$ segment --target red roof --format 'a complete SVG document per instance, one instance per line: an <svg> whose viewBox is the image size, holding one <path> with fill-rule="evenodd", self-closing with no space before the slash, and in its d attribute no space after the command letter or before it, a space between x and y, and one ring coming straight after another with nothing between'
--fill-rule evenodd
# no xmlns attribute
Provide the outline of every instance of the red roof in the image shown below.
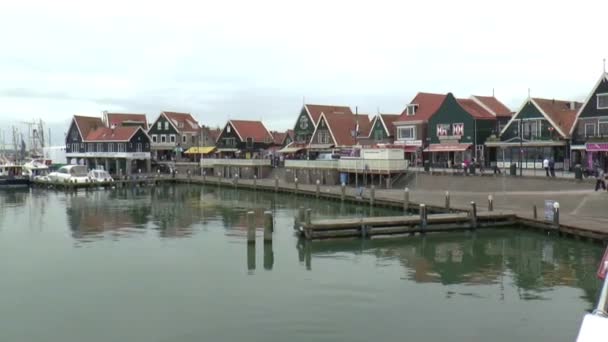
<svg viewBox="0 0 608 342"><path fill-rule="evenodd" d="M120 126L113 129L106 127L101 127L94 130L89 133L85 140L85 141L89 142L100 141L128 141L139 128L140 130L140 126Z"/></svg>
<svg viewBox="0 0 608 342"><path fill-rule="evenodd" d="M576 114L583 104L579 102L557 100L551 99L531 98L546 115L561 129L565 136L568 135L576 119ZM572 104L574 104L574 109L570 109Z"/></svg>
<svg viewBox="0 0 608 342"><path fill-rule="evenodd" d="M495 116L472 99L456 99L459 105L472 116L477 119L492 120L496 119Z"/></svg>
<svg viewBox="0 0 608 342"><path fill-rule="evenodd" d="M329 114L353 114L350 108L351 107L343 106L324 105L304 104L310 114L315 124L317 124L322 113Z"/></svg>
<svg viewBox="0 0 608 342"><path fill-rule="evenodd" d="M443 102L447 95L441 94L419 92L410 102L410 104L416 104L417 108L414 115L407 115L407 108L404 110L397 121L427 121L439 108Z"/></svg>
<svg viewBox="0 0 608 342"><path fill-rule="evenodd" d="M493 96L478 96L474 95L472 98L476 99L489 109L494 114L498 117L511 117L514 113L506 106L495 97Z"/></svg>
<svg viewBox="0 0 608 342"><path fill-rule="evenodd" d="M143 128L147 131L148 127L147 119L145 114L118 113L105 113L107 120L107 126L110 127L113 125L118 126L122 126L126 123L134 123L141 124Z"/></svg>
<svg viewBox="0 0 608 342"><path fill-rule="evenodd" d="M234 129L242 140L243 142L248 138L253 138L253 142L260 142L265 143L269 141L272 142L274 138L261 121L234 120L230 120L229 122Z"/></svg>
<svg viewBox="0 0 608 342"><path fill-rule="evenodd" d="M184 132L190 132L195 133L199 132L199 127L197 122L190 113L185 113L169 112L165 111L160 114L164 114L179 131Z"/></svg>
<svg viewBox="0 0 608 342"><path fill-rule="evenodd" d="M212 129L206 126L202 126L202 130L205 132L203 134L209 137L209 139L215 142L216 142L218 138L222 131L220 128L216 128Z"/></svg>
<svg viewBox="0 0 608 342"><path fill-rule="evenodd" d="M323 115L337 146L350 146L355 145L355 140L351 133L356 129L357 123L359 126L359 130L360 134L369 132L371 123L368 116L364 114L354 115L346 115L334 113L326 114L324 113Z"/></svg>
<svg viewBox="0 0 608 342"><path fill-rule="evenodd" d="M82 139L85 140L89 133L94 130L100 127L104 127L102 120L100 118L94 117L74 115L73 118L81 134Z"/></svg>
<svg viewBox="0 0 608 342"><path fill-rule="evenodd" d="M274 144L278 145L282 145L287 135L287 133L286 132L282 132L272 131L271 133L273 137Z"/></svg>

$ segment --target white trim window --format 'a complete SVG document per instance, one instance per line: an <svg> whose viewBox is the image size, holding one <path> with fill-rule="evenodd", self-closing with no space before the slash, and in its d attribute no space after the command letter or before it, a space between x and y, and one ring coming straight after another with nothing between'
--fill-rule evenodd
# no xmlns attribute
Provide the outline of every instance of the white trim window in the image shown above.
<svg viewBox="0 0 608 342"><path fill-rule="evenodd" d="M319 144L329 144L330 142L330 136L329 132L321 132L321 130L318 134L318 138L317 140Z"/></svg>
<svg viewBox="0 0 608 342"><path fill-rule="evenodd" d="M164 123L164 128L165 130L169 130L169 123L170 122L166 121Z"/></svg>
<svg viewBox="0 0 608 342"><path fill-rule="evenodd" d="M157 135L153 135L151 136L152 140L153 143L157 143Z"/></svg>
<svg viewBox="0 0 608 342"><path fill-rule="evenodd" d="M416 133L415 126L404 126L402 127L398 127L397 130L397 134L398 140L415 140L416 138Z"/></svg>
<svg viewBox="0 0 608 342"><path fill-rule="evenodd" d="M186 135L182 135L182 143L184 143L184 145L187 141L187 136Z"/></svg>
<svg viewBox="0 0 608 342"><path fill-rule="evenodd" d="M596 135L596 124L594 123L586 123L585 126L585 137L595 137Z"/></svg>
<svg viewBox="0 0 608 342"><path fill-rule="evenodd" d="M108 148L108 152L114 152L114 143L109 143L107 144Z"/></svg>
<svg viewBox="0 0 608 342"><path fill-rule="evenodd" d="M170 137L170 143L175 143L176 141L176 136L173 134L171 134Z"/></svg>
<svg viewBox="0 0 608 342"><path fill-rule="evenodd" d="M597 109L608 109L608 93L605 93L601 94L596 94L597 104Z"/></svg>
<svg viewBox="0 0 608 342"><path fill-rule="evenodd" d="M418 105L416 104L408 104L406 108L406 115L409 116L414 116L418 107Z"/></svg>
<svg viewBox="0 0 608 342"><path fill-rule="evenodd" d="M600 120L598 124L598 135L604 137L608 137L608 121L606 121Z"/></svg>
<svg viewBox="0 0 608 342"><path fill-rule="evenodd" d="M166 143L166 134L165 136L164 134L160 136L160 139L161 143Z"/></svg>
<svg viewBox="0 0 608 342"><path fill-rule="evenodd" d="M162 130L162 123L160 120L157 124L157 128L158 130Z"/></svg>
<svg viewBox="0 0 608 342"><path fill-rule="evenodd" d="M126 150L125 143L118 143L117 146L117 152L126 152Z"/></svg>

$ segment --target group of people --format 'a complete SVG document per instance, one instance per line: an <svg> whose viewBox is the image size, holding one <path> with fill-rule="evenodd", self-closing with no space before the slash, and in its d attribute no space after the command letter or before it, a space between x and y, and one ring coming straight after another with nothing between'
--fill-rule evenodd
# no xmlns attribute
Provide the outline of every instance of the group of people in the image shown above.
<svg viewBox="0 0 608 342"><path fill-rule="evenodd" d="M598 191L600 187L604 190L607 190L605 180L606 176L603 168L596 162L594 165L594 175L596 179L595 191Z"/></svg>
<svg viewBox="0 0 608 342"><path fill-rule="evenodd" d="M545 169L547 178L548 177L555 177L555 162L553 158L547 159L549 158L545 158L543 161L543 168Z"/></svg>

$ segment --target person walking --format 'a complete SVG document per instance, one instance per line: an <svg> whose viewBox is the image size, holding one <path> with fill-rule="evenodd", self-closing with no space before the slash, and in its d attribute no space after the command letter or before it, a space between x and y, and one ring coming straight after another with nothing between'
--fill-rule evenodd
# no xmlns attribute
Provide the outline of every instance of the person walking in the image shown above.
<svg viewBox="0 0 608 342"><path fill-rule="evenodd" d="M551 177L555 178L555 162L553 158L552 157L549 161L549 170Z"/></svg>
<svg viewBox="0 0 608 342"><path fill-rule="evenodd" d="M546 172L546 176L548 177L550 176L549 171L549 162L548 158L545 158L543 161L543 168L544 168Z"/></svg>
<svg viewBox="0 0 608 342"><path fill-rule="evenodd" d="M604 171L601 167L597 167L595 171L596 183L595 187L595 191L598 191L600 187L600 185L603 190L606 190L606 187L604 179L604 175L605 175Z"/></svg>

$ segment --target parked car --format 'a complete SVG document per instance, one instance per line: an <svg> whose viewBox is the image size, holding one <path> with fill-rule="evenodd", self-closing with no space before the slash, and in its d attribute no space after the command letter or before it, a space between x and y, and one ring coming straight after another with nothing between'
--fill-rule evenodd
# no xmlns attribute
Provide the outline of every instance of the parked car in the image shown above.
<svg viewBox="0 0 608 342"><path fill-rule="evenodd" d="M78 165L69 165L60 167L56 172L51 172L48 176L49 180L56 182L66 182L86 183L90 181L87 170L86 166Z"/></svg>
<svg viewBox="0 0 608 342"><path fill-rule="evenodd" d="M107 171L98 169L93 170L89 171L88 176L93 182L113 182L113 178L111 176Z"/></svg>

